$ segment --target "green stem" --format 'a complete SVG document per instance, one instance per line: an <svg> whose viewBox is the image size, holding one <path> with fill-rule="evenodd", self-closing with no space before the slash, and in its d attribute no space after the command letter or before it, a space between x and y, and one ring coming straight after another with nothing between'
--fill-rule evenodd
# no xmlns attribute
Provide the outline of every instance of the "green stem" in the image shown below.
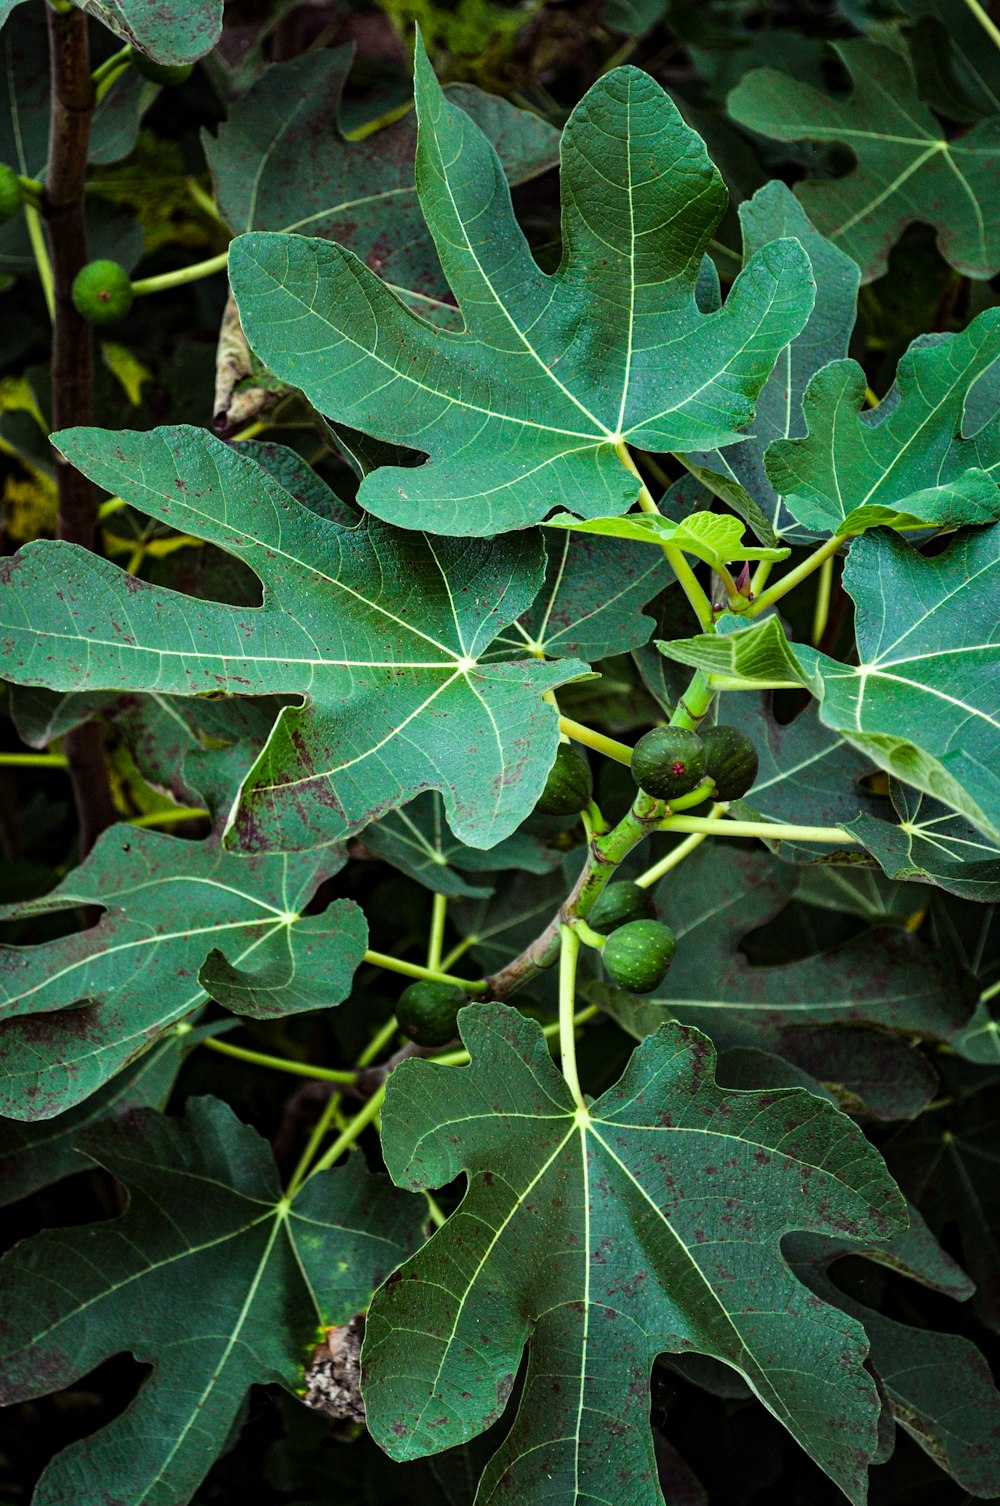
<svg viewBox="0 0 1000 1506"><path fill-rule="evenodd" d="M431 1221L436 1228L441 1228L446 1221L446 1216L441 1208L430 1192L425 1189L424 1193L427 1204L428 1212Z"/></svg>
<svg viewBox="0 0 1000 1506"><path fill-rule="evenodd" d="M17 179L24 197L30 203L39 209L44 191L44 183L39 180L23 175L17 175Z"/></svg>
<svg viewBox="0 0 1000 1506"><path fill-rule="evenodd" d="M655 456L648 452L640 451L646 469L656 482L663 487L665 491L672 485L671 478L659 463Z"/></svg>
<svg viewBox="0 0 1000 1506"><path fill-rule="evenodd" d="M768 609L773 603L782 598L823 565L824 561L832 557L843 544L844 540L838 536L834 536L814 551L797 567L785 575L753 601L747 609L747 616L753 617Z"/></svg>
<svg viewBox="0 0 1000 1506"><path fill-rule="evenodd" d="M627 766L631 763L632 749L627 745L604 735L584 725L564 716L559 716L559 729L566 737L583 744L611 759Z"/></svg>
<svg viewBox="0 0 1000 1506"><path fill-rule="evenodd" d="M834 561L832 556L823 561L818 576L811 639L813 646L818 646L821 641L828 622L832 588Z"/></svg>
<svg viewBox="0 0 1000 1506"><path fill-rule="evenodd" d="M398 1023L393 1015L375 1035L358 1057L356 1063L357 1069L363 1069L371 1064L393 1040L398 1031Z"/></svg>
<svg viewBox="0 0 1000 1506"><path fill-rule="evenodd" d="M670 725L696 730L711 707L716 694L705 671L697 670L679 700L670 718Z"/></svg>
<svg viewBox="0 0 1000 1506"><path fill-rule="evenodd" d="M206 1048L239 1060L270 1069L342 1085L353 1084L357 1079L357 1072L323 1068L311 1064L273 1056L231 1044L215 1038L207 1038L202 1043Z"/></svg>
<svg viewBox="0 0 1000 1506"><path fill-rule="evenodd" d="M758 837L769 840L790 840L826 842L855 846L860 840L843 828L764 822L751 822L679 815L665 817L659 823L659 830L726 836Z"/></svg>
<svg viewBox="0 0 1000 1506"><path fill-rule="evenodd" d="M380 1113L387 1085L383 1083L341 1133L314 1167L311 1176L324 1171L335 1165L340 1156L355 1143L365 1128L377 1118Z"/></svg>
<svg viewBox="0 0 1000 1506"><path fill-rule="evenodd" d="M118 80L126 73L129 67L129 62L127 61L120 63L103 77L99 81L95 80L95 105L100 103L110 91Z"/></svg>
<svg viewBox="0 0 1000 1506"><path fill-rule="evenodd" d="M50 320L55 320L55 302L53 272L46 244L39 211L35 205L25 201L22 205L26 221L29 239Z"/></svg>
<svg viewBox="0 0 1000 1506"><path fill-rule="evenodd" d="M270 426L270 421L259 420L251 423L237 433L229 437L227 443L232 444L241 443L255 438Z"/></svg>
<svg viewBox="0 0 1000 1506"><path fill-rule="evenodd" d="M450 970L461 957L476 944L479 938L473 934L464 938L454 946L442 960L441 971L446 975L450 974Z"/></svg>
<svg viewBox="0 0 1000 1506"><path fill-rule="evenodd" d="M467 1065L471 1059L469 1052L463 1049L458 1049L432 1058L435 1065L454 1066ZM590 1005L573 1016L573 1028L579 1028L595 1018L600 1012L597 1006ZM558 1022L542 1026L542 1035L551 1043L557 1040L560 1034L560 1027Z"/></svg>
<svg viewBox="0 0 1000 1506"><path fill-rule="evenodd" d="M339 1110L341 1097L338 1093L332 1093L314 1127L286 1188L286 1197L293 1198L305 1180L310 1166L322 1141L325 1137Z"/></svg>
<svg viewBox="0 0 1000 1506"><path fill-rule="evenodd" d="M589 828L588 835L588 843L594 835L605 835L608 829L606 820L598 805L592 799L581 813L581 817Z"/></svg>
<svg viewBox="0 0 1000 1506"><path fill-rule="evenodd" d="M983 990L979 996L979 1002L984 1003L988 1002L998 995L1000 995L1000 980Z"/></svg>
<svg viewBox="0 0 1000 1506"><path fill-rule="evenodd" d="M344 132L344 139L352 142L361 140L403 118L413 110L413 100L408 100L403 103L392 107L386 111L349 131Z"/></svg>
<svg viewBox="0 0 1000 1506"><path fill-rule="evenodd" d="M604 949L607 938L593 929L584 919L576 918L571 923L572 928L578 937L581 943L599 951Z"/></svg>
<svg viewBox="0 0 1000 1506"><path fill-rule="evenodd" d="M714 795L716 787L714 779L706 775L694 788L684 795L672 798L669 803L669 813L678 813L698 806Z"/></svg>
<svg viewBox="0 0 1000 1506"><path fill-rule="evenodd" d="M133 281L132 290L135 297L161 292L205 278L226 269L228 262L228 249L211 258L159 275Z"/></svg>
<svg viewBox="0 0 1000 1506"><path fill-rule="evenodd" d="M128 824L140 828L155 828L175 825L188 820L210 818L211 813L207 809L199 807L178 807L159 811L148 812L132 819Z"/></svg>
<svg viewBox="0 0 1000 1506"><path fill-rule="evenodd" d="M564 924L560 929L561 943L559 975L559 1040L562 1073L579 1110L587 1111L579 1081L576 1058L574 1016L576 969L580 943L580 939L575 929Z"/></svg>
<svg viewBox="0 0 1000 1506"><path fill-rule="evenodd" d="M95 87L97 86L114 71L120 68L123 64L128 65L132 57L132 48L127 44L118 51L114 53L92 71L92 81Z"/></svg>
<svg viewBox="0 0 1000 1506"><path fill-rule="evenodd" d="M659 880L693 853L709 837L707 830L690 834L673 848L665 857L641 874L634 882L639 888L649 888L656 884ZM719 803L713 806L709 819L715 818L725 812L725 806Z"/></svg>
<svg viewBox="0 0 1000 1506"><path fill-rule="evenodd" d="M0 753L0 766L9 767L48 767L64 769L68 767L68 760L63 754L51 753L28 754L24 753Z"/></svg>
<svg viewBox="0 0 1000 1506"><path fill-rule="evenodd" d="M709 678L710 687L715 691L742 692L746 691L759 693L765 690L790 689L802 691L802 680L773 680L751 679L734 676L712 673Z"/></svg>
<svg viewBox="0 0 1000 1506"><path fill-rule="evenodd" d="M754 599L761 594L772 571L775 562L771 560L764 560L759 563L751 580L750 597Z"/></svg>
<svg viewBox="0 0 1000 1506"><path fill-rule="evenodd" d="M710 602L682 551L672 543L664 542L661 546L703 630L709 632L714 631L714 616ZM624 440L616 444L616 452L625 467L639 482L640 488L638 499L639 507L643 512L659 516L659 511L628 449Z"/></svg>
<svg viewBox="0 0 1000 1506"><path fill-rule="evenodd" d="M427 964L428 970L440 972L443 947L443 941L447 912L447 897L435 891L433 895L431 927L428 945Z"/></svg>
<svg viewBox="0 0 1000 1506"><path fill-rule="evenodd" d="M978 0L965 0L966 6L979 23L998 49L1000 49L1000 30L990 17Z"/></svg>
<svg viewBox="0 0 1000 1506"><path fill-rule="evenodd" d="M709 632L714 630L714 616L710 602L697 579L682 550L672 543L666 542L661 546L668 561L698 620L703 631Z"/></svg>
<svg viewBox="0 0 1000 1506"><path fill-rule="evenodd" d="M469 980L452 976L447 973L404 961L380 952L369 950L364 953L363 961L391 972L418 979L450 983L461 987L471 994L485 993L486 983L480 980Z"/></svg>
<svg viewBox="0 0 1000 1506"><path fill-rule="evenodd" d="M223 218L213 197L201 185L195 177L188 177L186 181L186 187L191 197L203 213L210 218L230 237L232 233L229 226Z"/></svg>
<svg viewBox="0 0 1000 1506"><path fill-rule="evenodd" d="M666 806L640 792L624 817L609 833L592 838L587 859L569 896L541 934L511 962L488 978L485 983L488 998L504 999L533 978L554 965L560 954L560 928L578 919L586 919L597 899L617 868L632 849L658 827L665 814Z"/></svg>

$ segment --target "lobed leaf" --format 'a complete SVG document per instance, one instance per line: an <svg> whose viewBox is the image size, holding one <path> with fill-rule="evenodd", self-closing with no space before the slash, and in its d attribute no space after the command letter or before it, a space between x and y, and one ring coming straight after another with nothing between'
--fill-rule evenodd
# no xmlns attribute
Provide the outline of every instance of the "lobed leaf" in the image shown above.
<svg viewBox="0 0 1000 1506"><path fill-rule="evenodd" d="M843 574L843 585L856 602L857 665L844 665L809 647L789 645L776 618L746 628L657 645L670 657L715 674L763 683L807 686L818 700L820 719L893 776L944 803L993 840L1000 840L1000 776L995 757L1000 656L1000 527L994 526L959 534L943 553L925 558L887 530L862 537L853 544Z"/></svg>
<svg viewBox="0 0 1000 1506"><path fill-rule="evenodd" d="M874 813L862 813L846 823L891 879L931 883L968 901L993 904L1000 900L1000 846L977 831L971 824L936 801L891 779L890 784L891 806L899 824L878 818Z"/></svg>
<svg viewBox="0 0 1000 1506"><path fill-rule="evenodd" d="M104 913L96 926L34 946L0 946L0 1032L3 1042L0 1088L2 1113L17 1119L48 1118L81 1101L212 997L236 1013L263 1019L342 1003L368 943L363 912L351 900L336 899L321 914L302 914L319 886L344 865L339 848L303 855L242 856L226 852L213 840L196 843L120 824L104 832L86 861L48 895L2 909L2 918L20 918L79 907L102 906Z"/></svg>
<svg viewBox="0 0 1000 1506"><path fill-rule="evenodd" d="M377 1294L369 1315L362 1361L369 1425L379 1444L398 1460L433 1453L480 1432L503 1410L526 1342L530 1360L516 1420L479 1485L484 1500L500 1493L519 1502L610 1500L661 1503L648 1424L648 1384L653 1359L661 1352L709 1354L731 1365L854 1502L864 1500L864 1466L875 1450L877 1402L861 1365L865 1344L854 1322L809 1299L784 1265L779 1240L790 1229L837 1230L851 1239L884 1236L900 1223L904 1207L872 1148L830 1104L797 1089L766 1094L726 1092L714 1083L715 1054L706 1038L673 1022L638 1047L621 1081L585 1110L576 1108L536 1025L502 1005L466 1007L459 1022L472 1062L459 1071L408 1061L392 1075L384 1112L385 1155L393 1180L412 1189L443 1185L464 1170L469 1190L441 1231Z"/></svg>
<svg viewBox="0 0 1000 1506"><path fill-rule="evenodd" d="M89 1163L76 1146L84 1130L139 1108L164 1109L186 1054L209 1035L217 1034L229 1027L224 1020L206 1026L181 1023L166 1031L150 1049L97 1090L85 1102L45 1120L22 1122L6 1119L0 1121L0 1206L5 1206L77 1172Z"/></svg>
<svg viewBox="0 0 1000 1506"><path fill-rule="evenodd" d="M816 286L815 305L803 329L785 346L756 401L752 431L737 442L713 451L692 451L683 458L694 474L753 524L749 509L752 504L762 512L773 534L795 540L803 535L772 484L763 460L770 443L804 434L806 425L801 402L812 377L829 362L845 356L854 324L860 272L856 264L816 230L789 189L782 182L772 181L738 206L746 256L751 256L773 241L794 235L808 253ZM777 540L760 534L762 541L773 544Z"/></svg>
<svg viewBox="0 0 1000 1506"><path fill-rule="evenodd" d="M243 235L231 247L230 272L244 328L256 352L281 379L301 388L320 411L375 438L411 446L430 458L416 469L385 465L364 478L358 500L386 521L446 534L489 535L537 522L558 504L587 517L623 513L637 496L638 483L621 464L617 448L626 442L657 451L727 444L752 416L754 399L781 349L806 321L814 298L808 258L795 240L775 241L750 260L720 311L704 316L695 301L700 263L724 204L722 179L662 88L636 69L616 69L595 84L569 118L561 144L563 263L553 277L541 273L515 220L499 159L476 125L443 94L421 49L417 49L418 195L444 270L464 318L464 332L437 331L408 311L357 257L330 242L263 234Z"/></svg>
<svg viewBox="0 0 1000 1506"><path fill-rule="evenodd" d="M561 864L564 855L557 843L558 835L576 820L535 815L502 842L485 852L460 843L447 828L440 796L430 792L366 828L361 839L366 850L388 862L434 892L453 897L481 898L492 893L492 885L487 881L503 870L514 869L521 873L545 874ZM465 875L479 876L487 882L471 883Z"/></svg>
<svg viewBox="0 0 1000 1506"><path fill-rule="evenodd" d="M183 427L136 434L71 429L58 437L63 453L97 482L163 522L218 544L250 565L266 587L261 608L230 607L158 589L69 544L41 542L0 563L0 664L8 680L60 689L112 689L181 694L299 695L303 703L283 709L229 816L231 836L249 849L294 850L334 841L429 788L442 790L451 827L461 840L485 848L507 836L531 810L551 765L558 736L555 713L541 699L543 692L586 670L578 662L493 664L481 661L497 633L528 608L541 585L544 560L536 534L490 543L435 541L379 524L346 528L303 507L271 473L202 431Z"/></svg>
<svg viewBox="0 0 1000 1506"><path fill-rule="evenodd" d="M865 39L830 44L850 75L855 89L848 100L838 99L768 68L749 72L727 99L728 112L739 123L763 135L783 141L837 142L849 147L857 162L853 170L835 179L808 179L797 186L797 195L816 228L862 267L866 282L886 271L888 253L907 225L919 220L934 225L941 254L958 270L973 278L990 278L1000 267L1000 209L995 192L995 163L1000 144L1000 116L986 120L952 140L918 97L912 67L904 50Z"/></svg>
<svg viewBox="0 0 1000 1506"><path fill-rule="evenodd" d="M762 560L779 561L788 557L790 549L752 546L743 543L746 526L733 515L696 511L678 522L653 514L636 514L621 518L604 518L580 521L568 515L559 514L548 521L546 526L661 545L670 544L717 569L738 560Z"/></svg>
<svg viewBox="0 0 1000 1506"><path fill-rule="evenodd" d="M591 537L569 531L563 536L546 536L547 571L545 583L529 610L505 633L498 635L493 647L497 658L521 657L526 650L540 657L578 657L590 661L601 660L647 643L655 622L647 608L675 579L664 557L625 540Z"/></svg>
<svg viewBox="0 0 1000 1506"><path fill-rule="evenodd" d="M794 518L813 536L850 535L878 526L908 529L990 523L1000 516L1000 421L996 414L970 438L962 437L963 413L971 389L1000 356L1000 309L987 309L958 334L913 343L899 363L892 402L865 413L866 376L856 361L833 361L813 376L803 400L806 436L773 442L764 459L768 476Z"/></svg>
<svg viewBox="0 0 1000 1506"><path fill-rule="evenodd" d="M876 1309L872 1302L847 1295L837 1287L833 1275L837 1260L857 1252L816 1236L793 1236L788 1245L793 1268L821 1299L832 1302L862 1322L871 1344L869 1363L881 1384L891 1416L946 1473L974 1497L993 1497L1000 1488L1000 1398L983 1355L967 1338L904 1323ZM937 1244L918 1212L910 1209L910 1228L881 1246L862 1252L871 1259L956 1300L967 1300L975 1287Z"/></svg>
<svg viewBox="0 0 1000 1506"><path fill-rule="evenodd" d="M667 979L643 1004L657 1006L687 1025L708 1031L718 1047L762 1046L798 1060L797 1032L811 1036L818 1026L868 1026L952 1042L966 1026L974 1003L974 982L953 960L895 926L881 928L793 962L757 966L745 955L743 940L783 910L797 888L796 872L765 854L724 847L700 849L684 861L684 886L665 884L657 894L657 912L676 934L680 945ZM587 986L587 996L624 1018L636 1002L601 983Z"/></svg>
<svg viewBox="0 0 1000 1506"><path fill-rule="evenodd" d="M69 1446L47 1467L34 1497L37 1506L51 1506L79 1498L80 1480L96 1481L104 1495L128 1506L187 1506L214 1460L226 1448L250 1385L271 1382L294 1392L302 1385L303 1356L321 1328L345 1323L367 1306L372 1292L419 1241L420 1210L382 1177L369 1176L357 1156L340 1169L313 1176L291 1200L283 1197L267 1143L218 1099L192 1099L182 1122L146 1110L85 1132L78 1143L128 1189L129 1205L119 1220L47 1232L21 1243L0 1265L2 1299L0 1399L6 1404L64 1388L109 1356L127 1351L153 1369L129 1408L99 1432Z"/></svg>
<svg viewBox="0 0 1000 1506"><path fill-rule="evenodd" d="M234 104L215 136L203 131L202 144L214 179L218 209L234 233L256 230L294 232L338 241L387 282L416 296L416 306L434 317L448 292L418 203L414 179L416 124L412 113L357 138L344 135L341 120L343 93L353 61L353 47L316 50L268 68L246 95ZM541 118L467 84L449 87L446 96L474 119L497 150L509 183L518 184L556 164L559 134Z"/></svg>

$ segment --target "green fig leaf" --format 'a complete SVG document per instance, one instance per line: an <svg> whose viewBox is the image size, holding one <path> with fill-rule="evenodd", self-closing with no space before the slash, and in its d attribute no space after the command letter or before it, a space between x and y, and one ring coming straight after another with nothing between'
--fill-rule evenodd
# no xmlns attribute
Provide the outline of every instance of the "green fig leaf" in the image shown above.
<svg viewBox="0 0 1000 1506"><path fill-rule="evenodd" d="M688 453L682 458L700 480L746 517L747 499L759 507L775 533L784 539L800 540L808 536L785 506L764 465L765 454L771 442L798 437L807 431L802 402L811 379L826 363L845 357L854 324L860 272L856 264L816 230L789 189L782 182L772 181L739 206L745 255L751 256L773 241L795 235L809 256L816 285L816 304L803 330L785 347L757 399L751 435L719 450Z"/></svg>
<svg viewBox="0 0 1000 1506"><path fill-rule="evenodd" d="M75 908L101 906L105 912L97 924L41 945L0 947L0 1111L18 1119L48 1118L78 1103L212 997L236 1013L262 1018L327 1007L346 998L368 942L364 915L353 901L338 898L319 914L302 914L318 887L344 865L339 848L309 854L245 856L226 852L215 840L196 843L120 824L104 832L86 861L48 895L0 910L2 918L23 918Z"/></svg>
<svg viewBox="0 0 1000 1506"><path fill-rule="evenodd" d="M893 776L942 802L994 841L1000 841L1000 771L996 758L996 689L1000 667L1000 525L960 533L942 553L926 558L886 529L855 540L843 572L843 584L856 603L857 665L843 665L814 649L788 643L777 619L769 618L749 628L657 644L668 656L713 675L748 682L807 686L818 700L820 719Z"/></svg>
<svg viewBox="0 0 1000 1506"><path fill-rule="evenodd" d="M565 856L560 839L579 819L533 815L512 835L486 852L460 843L448 829L440 795L428 793L365 829L360 839L364 849L396 867L430 890L454 898L484 898L493 892L492 880L505 869L542 876L559 867Z"/></svg>
<svg viewBox="0 0 1000 1506"><path fill-rule="evenodd" d="M384 1109L384 1154L394 1182L412 1189L441 1186L464 1171L469 1181L464 1201L433 1239L376 1296L368 1317L362 1360L369 1429L393 1459L419 1458L474 1436L498 1416L510 1393L525 1344L530 1358L517 1417L479 1485L485 1498L500 1486L525 1506L545 1501L628 1500L638 1506L661 1504L648 1420L650 1366L659 1352L710 1355L733 1367L853 1502L864 1500L864 1466L875 1450L878 1404L861 1362L865 1346L853 1321L808 1301L784 1265L778 1241L792 1228L885 1238L904 1218L902 1201L858 1130L828 1103L799 1089L764 1094L727 1092L714 1081L715 1054L708 1039L673 1022L638 1047L620 1081L586 1109L576 1106L536 1024L503 1005L474 1005L462 1011L459 1024L472 1064L458 1071L412 1060L393 1072ZM735 1227L740 1229L741 1268L730 1258Z"/></svg>
<svg viewBox="0 0 1000 1506"><path fill-rule="evenodd" d="M352 46L313 51L270 67L231 111L214 136L203 132L203 148L215 182L218 209L233 232L282 231L333 240L346 247L390 285L407 291L417 309L436 310L448 293L433 244L420 211L414 179L417 123L412 112L377 130L352 138L344 136L340 121L343 94L353 60ZM497 151L510 184L520 184L557 163L559 134L541 118L467 84L449 87L446 97L475 120Z"/></svg>
<svg viewBox="0 0 1000 1506"><path fill-rule="evenodd" d="M208 1025L193 1025L186 1020L167 1030L152 1047L90 1096L85 1102L45 1120L22 1122L9 1119L0 1120L0 1206L5 1206L77 1172L89 1163L76 1146L85 1130L106 1120L119 1117L139 1107L164 1110L181 1066L188 1052L208 1037L228 1031L231 1021L221 1020Z"/></svg>
<svg viewBox="0 0 1000 1506"><path fill-rule="evenodd" d="M899 821L880 819L875 812L862 812L844 823L892 879L933 884L961 898L976 902L993 904L1000 901L1000 845L980 833L969 822L929 797L891 778L889 790L892 810Z"/></svg>
<svg viewBox="0 0 1000 1506"><path fill-rule="evenodd" d="M856 361L833 361L813 376L805 395L803 408L808 434L770 444L765 459L767 474L792 516L813 536L849 536L880 525L902 530L990 523L1000 516L1000 421L996 416L969 439L962 436L963 411L972 386L1000 357L1000 309L985 310L959 334L913 344L900 361L891 405L865 412L866 376Z"/></svg>
<svg viewBox="0 0 1000 1506"><path fill-rule="evenodd" d="M647 643L655 622L647 608L675 579L665 558L630 541L584 536L569 530L563 535L546 536L547 570L545 584L528 612L494 641L497 658L523 657L526 650L537 657L576 657L590 661L602 660Z"/></svg>
<svg viewBox="0 0 1000 1506"><path fill-rule="evenodd" d="M1000 203L995 192L995 163L1000 144L1000 118L995 117L952 139L917 96L912 67L904 51L866 39L831 44L852 78L855 92L845 101L767 68L749 72L728 98L728 111L738 123L775 140L841 143L857 158L855 168L837 179L807 179L797 187L797 196L817 229L861 266L866 280L883 275L889 252L907 225L920 220L934 226L942 256L971 278L990 278L1000 267Z"/></svg>
<svg viewBox="0 0 1000 1506"><path fill-rule="evenodd" d="M834 1276L837 1259L858 1253L853 1249L816 1236L793 1236L789 1241L789 1256L795 1272L823 1301L833 1303L862 1322L870 1342L869 1364L881 1383L892 1417L946 1473L975 1498L993 1498L1000 1489L1000 1398L983 1355L969 1339L904 1323L877 1310L870 1302L853 1299L838 1288ZM884 1245L862 1252L870 1259L958 1300L968 1300L974 1285L937 1244L918 1212L910 1209L910 1228Z"/></svg>
<svg viewBox="0 0 1000 1506"><path fill-rule="evenodd" d="M346 528L307 509L258 464L200 430L180 427L145 434L72 429L58 436L62 451L94 480L163 522L218 544L250 565L267 588L261 608L230 607L158 589L70 544L41 542L0 563L0 670L8 680L60 689L144 690L180 694L299 695L304 703L283 709L230 814L230 839L252 850L296 850L338 839L430 787L443 791L450 825L460 840L486 848L510 834L532 809L553 761L558 735L555 713L541 699L545 691L587 670L578 662L480 663L497 633L528 608L542 583L544 562L538 535L526 533L491 543L430 541L377 523Z"/></svg>
<svg viewBox="0 0 1000 1506"><path fill-rule="evenodd" d="M420 450L429 462L411 469L386 464L364 478L358 500L386 521L452 535L490 535L539 521L558 503L588 517L624 513L640 490L618 453L625 442L653 450L705 448L730 442L752 417L754 399L786 343L802 328L813 304L809 259L796 240L775 241L750 260L719 311L702 315L694 298L702 256L724 205L725 189L701 142L657 83L636 69L618 69L599 79L573 113L561 138L564 263L551 277L540 270L515 219L500 161L479 128L442 93L419 47L415 74L418 118L417 184L422 210L465 323L463 332L436 330L409 311L355 255L328 241L255 233L238 238L230 252L230 273L246 335L264 363L337 423Z"/></svg>
<svg viewBox="0 0 1000 1506"><path fill-rule="evenodd" d="M110 1498L139 1506L187 1506L214 1460L225 1450L251 1384L277 1383L293 1394L303 1386L303 1359L324 1328L345 1324L367 1306L373 1291L418 1243L422 1208L352 1156L341 1169L318 1173L290 1199L283 1196L267 1142L216 1099L192 1099L182 1122L146 1110L84 1132L79 1146L129 1190L129 1205L120 1218L99 1224L48 1231L23 1242L0 1263L2 1377L0 1399L7 1404L64 1388L108 1357L126 1351L152 1368L131 1405L102 1430L71 1445L50 1463L34 1495L39 1506L78 1497L81 1479L95 1480Z"/></svg>
<svg viewBox="0 0 1000 1506"><path fill-rule="evenodd" d="M738 560L762 560L779 561L788 557L791 549L751 546L743 542L747 526L733 515L699 511L690 514L679 523L651 513L631 514L625 517L581 521L569 515L559 514L549 520L546 526L569 529L579 532L640 541L659 545L670 544L696 557L716 569Z"/></svg>
<svg viewBox="0 0 1000 1506"><path fill-rule="evenodd" d="M865 1025L952 1042L967 1025L975 999L974 981L950 958L898 927L878 929L790 963L753 964L742 949L743 939L781 912L796 892L797 872L766 854L725 848L701 848L684 861L684 887L665 883L657 894L657 913L678 936L678 952L663 986L641 1002L709 1033L720 1049L732 1046L761 1046L797 1058L796 1033L830 1025ZM600 984L587 985L586 995L620 1017L631 1008L630 998Z"/></svg>

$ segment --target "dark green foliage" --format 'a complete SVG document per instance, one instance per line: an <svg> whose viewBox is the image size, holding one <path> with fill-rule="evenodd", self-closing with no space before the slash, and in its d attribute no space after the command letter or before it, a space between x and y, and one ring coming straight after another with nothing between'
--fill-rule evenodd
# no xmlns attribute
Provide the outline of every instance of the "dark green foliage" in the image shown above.
<svg viewBox="0 0 1000 1506"><path fill-rule="evenodd" d="M1000 1197L1000 731L1000 51L992 8L945 0L749 3L249 0L0 0L0 1500L72 1506L502 1506L953 1506L1000 1498Z"/></svg>

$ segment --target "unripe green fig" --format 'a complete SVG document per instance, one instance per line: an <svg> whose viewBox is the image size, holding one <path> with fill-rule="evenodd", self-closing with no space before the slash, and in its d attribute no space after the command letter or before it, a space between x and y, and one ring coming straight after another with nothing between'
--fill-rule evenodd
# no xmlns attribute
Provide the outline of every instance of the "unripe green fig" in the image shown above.
<svg viewBox="0 0 1000 1506"><path fill-rule="evenodd" d="M756 748L750 738L738 728L720 724L701 735L706 757L706 772L715 780L716 798L726 801L738 799L752 787L758 772L758 756Z"/></svg>
<svg viewBox="0 0 1000 1506"><path fill-rule="evenodd" d="M622 925L640 919L651 918L653 911L652 899L648 891L629 881L615 881L608 884L598 897L587 918L589 926L600 934L608 935Z"/></svg>
<svg viewBox="0 0 1000 1506"><path fill-rule="evenodd" d="M701 739L693 730L677 727L655 728L640 738L632 753L631 772L637 784L647 795L666 801L686 794L698 784L706 772L706 758Z"/></svg>
<svg viewBox="0 0 1000 1506"><path fill-rule="evenodd" d="M400 1030L419 1046L430 1047L445 1045L457 1035L457 1012L468 1001L465 991L458 986L434 980L420 980L406 987L397 1002L396 1017Z"/></svg>
<svg viewBox="0 0 1000 1506"><path fill-rule="evenodd" d="M96 260L83 267L74 280L72 287L72 298L77 311L92 323L101 324L116 322L127 315L133 303L132 284L127 272L120 264L109 260Z"/></svg>
<svg viewBox="0 0 1000 1506"><path fill-rule="evenodd" d="M149 81L168 86L181 84L189 78L193 71L193 63L173 65L158 62L137 50L133 50L132 62L138 72Z"/></svg>
<svg viewBox="0 0 1000 1506"><path fill-rule="evenodd" d="M0 225L9 222L20 209L22 202L22 188L16 172L6 163L0 163Z"/></svg>
<svg viewBox="0 0 1000 1506"><path fill-rule="evenodd" d="M578 813L588 805L593 796L593 778L588 759L582 749L571 743L560 743L555 759L535 808L538 812L548 815L569 815Z"/></svg>
<svg viewBox="0 0 1000 1506"><path fill-rule="evenodd" d="M604 971L611 982L616 986L633 993L649 993L660 984L670 968L676 949L676 937L670 928L658 921L646 919L627 923L610 934L601 954Z"/></svg>

